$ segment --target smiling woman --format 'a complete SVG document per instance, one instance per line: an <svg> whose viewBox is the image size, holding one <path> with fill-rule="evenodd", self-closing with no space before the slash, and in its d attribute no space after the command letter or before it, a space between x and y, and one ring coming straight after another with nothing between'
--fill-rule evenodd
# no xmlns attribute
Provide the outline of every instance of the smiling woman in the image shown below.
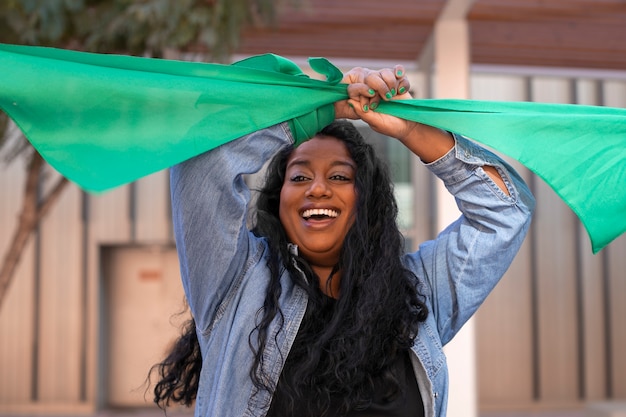
<svg viewBox="0 0 626 417"><path fill-rule="evenodd" d="M427 308L415 290L416 277L401 264L403 240L396 223L397 210L389 174L384 164L350 122L333 122L308 142L273 159L268 170L267 186L260 193L255 233L270 237L270 249L279 252L281 247L290 247L294 275L302 271L311 285L307 285L308 298L306 311L275 390L268 416L299 415L322 415L325 409L332 416L365 407L372 416L384 410L405 411L410 414L423 408L417 388L410 394L403 389L417 386L413 376L406 388L396 381L406 373L407 350L411 345L419 324L427 315ZM270 203L279 192L279 217ZM321 213L317 218L306 216L307 212ZM277 235L271 231L281 229L285 232ZM347 345L346 335L353 335ZM331 213L337 217L325 216L324 212ZM268 309L267 314L279 314Z"/></svg>
<svg viewBox="0 0 626 417"><path fill-rule="evenodd" d="M422 244L417 252L407 254L397 222L398 210L389 171L373 149L349 121L326 121L316 116L318 134L296 148L287 122L256 132L183 162L171 169L173 219L183 284L193 319L168 357L154 368L161 378L155 389L155 401L164 407L171 401L195 404L197 416L445 416L448 384L443 348L478 307L511 263L528 229L534 200L517 174L499 158L462 137L428 126L371 111L380 101L407 98L408 84L402 67L378 71L356 68L344 76L351 99L334 104L335 118L360 118L377 132L394 138L423 160L455 196L463 215L434 240ZM246 227L250 194L242 175L257 171L271 159L255 208L256 216L252 230Z"/></svg>

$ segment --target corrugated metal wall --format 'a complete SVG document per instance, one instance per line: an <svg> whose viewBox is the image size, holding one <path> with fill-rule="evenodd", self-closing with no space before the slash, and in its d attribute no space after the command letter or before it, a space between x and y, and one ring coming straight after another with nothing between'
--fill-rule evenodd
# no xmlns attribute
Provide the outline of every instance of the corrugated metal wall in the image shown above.
<svg viewBox="0 0 626 417"><path fill-rule="evenodd" d="M574 214L547 185L534 175L528 179L538 204L530 236L512 268L478 314L477 327L480 404L484 409L537 408L573 407L587 401L626 398L626 322L621 318L625 317L626 277L626 236L622 236L597 255L593 255L586 232ZM490 75L473 77L473 95L478 99L539 101L626 107L626 83L619 81L604 81L592 79L567 79L544 76L511 77Z"/></svg>
<svg viewBox="0 0 626 417"><path fill-rule="evenodd" d="M100 344L103 325L107 312L102 310L100 250L103 246L121 244L152 244L165 245L173 243L171 235L167 173L161 172L129 185L98 196L85 194L73 185L67 189L28 245L0 314L0 412L25 411L64 412L90 410L105 399L98 397L98 387L102 377L99 368L104 353ZM0 250L4 253L14 229L21 199L24 168L22 163L17 162L0 172L0 192L3 197L0 202Z"/></svg>
<svg viewBox="0 0 626 417"><path fill-rule="evenodd" d="M530 235L510 271L480 312L477 322L480 400L482 408L499 408L570 405L589 399L626 398L626 327L622 318L626 316L626 239L622 237L598 255L592 257L586 235L575 217L547 186L520 167L521 171L533 188L538 201L537 215ZM27 411L58 412L91 410L107 402L101 391L104 351L103 321L107 315L102 301L101 248L119 245L167 245L172 243L169 215L167 174L162 172L99 196L86 195L73 186L69 187L28 245L5 303L0 311L0 412ZM472 95L475 99L526 100L596 104L626 107L626 82L487 74L473 74ZM6 249L18 215L24 172L23 163L17 162L0 172L0 254ZM419 241L431 234L432 217L431 198L415 198L417 217L412 237ZM418 174L415 187L418 196L430 195L433 182Z"/></svg>

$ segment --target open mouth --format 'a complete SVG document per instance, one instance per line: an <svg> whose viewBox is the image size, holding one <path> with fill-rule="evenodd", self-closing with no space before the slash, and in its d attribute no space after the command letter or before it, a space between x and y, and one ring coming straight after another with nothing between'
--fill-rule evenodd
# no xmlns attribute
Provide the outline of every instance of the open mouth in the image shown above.
<svg viewBox="0 0 626 417"><path fill-rule="evenodd" d="M320 220L338 217L339 213L337 211L330 209L307 209L300 215L306 220Z"/></svg>

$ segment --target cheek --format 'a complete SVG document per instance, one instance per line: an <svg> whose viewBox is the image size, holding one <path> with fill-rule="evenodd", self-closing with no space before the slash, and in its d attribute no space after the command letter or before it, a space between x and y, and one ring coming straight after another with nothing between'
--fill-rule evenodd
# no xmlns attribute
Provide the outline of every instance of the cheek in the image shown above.
<svg viewBox="0 0 626 417"><path fill-rule="evenodd" d="M356 217L357 208L359 199L357 191L355 186L348 198L349 202L349 204L351 207L351 214L353 218Z"/></svg>
<svg viewBox="0 0 626 417"><path fill-rule="evenodd" d="M351 207L351 214L349 224L350 227L352 227L356 221L358 208L357 208L359 200L358 195L355 188L353 195L352 194Z"/></svg>

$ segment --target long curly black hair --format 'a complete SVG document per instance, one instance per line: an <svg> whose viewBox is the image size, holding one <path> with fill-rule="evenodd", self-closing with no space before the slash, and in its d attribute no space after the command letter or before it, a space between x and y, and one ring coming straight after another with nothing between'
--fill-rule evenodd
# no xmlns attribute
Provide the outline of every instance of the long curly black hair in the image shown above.
<svg viewBox="0 0 626 417"><path fill-rule="evenodd" d="M322 130L318 135L336 138L344 142L357 167L355 182L357 197L355 220L345 239L336 271L341 271L340 296L336 302L323 295L319 287L319 280L305 259L289 252L287 238L279 218L280 193L283 184L287 159L294 148L287 148L275 156L268 167L265 184L259 193L256 205L254 234L267 238L270 252L268 263L271 275L260 320L252 334L256 335L255 359L249 375L258 391L267 390L280 399L281 411L287 412L297 406L316 416L323 415L332 407L346 413L351 409L367 407L374 395L374 382L382 380L387 388L386 397L393 397L400 389L397 376L392 372L392 364L397 356L411 347L417 334L419 322L425 321L428 311L417 289L417 277L400 263L405 243L396 223L398 212L388 169L351 122L337 121ZM284 373L277 387L268 386L263 353L267 343L268 327L273 320L284 320L278 300L282 290L279 277L285 267L296 282L308 292L309 300L303 323L285 364L288 373ZM160 379L155 388L155 402L164 408L171 401L189 405L195 398L200 367L199 346L191 346L195 327L190 324L166 360L152 367L158 372Z"/></svg>

